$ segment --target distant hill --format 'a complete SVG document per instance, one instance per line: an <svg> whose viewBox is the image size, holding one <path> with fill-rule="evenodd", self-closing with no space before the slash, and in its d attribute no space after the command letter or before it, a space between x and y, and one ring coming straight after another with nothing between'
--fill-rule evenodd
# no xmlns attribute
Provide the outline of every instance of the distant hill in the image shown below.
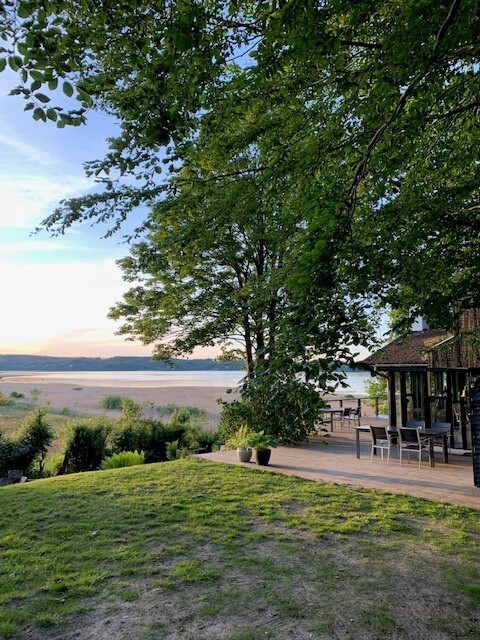
<svg viewBox="0 0 480 640"><path fill-rule="evenodd" d="M0 371L129 371L171 371L172 367L165 363L157 361L153 361L147 357L136 357L118 356L110 358L76 357L59 357L28 355L12 355L0 355ZM173 370L180 371L208 370L227 371L243 370L245 364L241 361L216 361L212 359L173 359Z"/></svg>

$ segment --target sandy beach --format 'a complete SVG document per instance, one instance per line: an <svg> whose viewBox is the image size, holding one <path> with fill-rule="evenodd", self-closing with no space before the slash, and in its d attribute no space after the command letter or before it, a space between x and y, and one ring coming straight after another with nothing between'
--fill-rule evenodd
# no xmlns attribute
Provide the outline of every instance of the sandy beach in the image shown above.
<svg viewBox="0 0 480 640"><path fill-rule="evenodd" d="M228 401L238 397L235 392L227 393L227 387L201 386L143 386L137 381L119 386L113 382L108 386L84 380L79 376L77 380L73 374L71 381L61 382L48 375L8 372L2 372L0 376L0 391L7 396L13 391L23 393L26 401L30 399L32 390L36 388L40 391L39 404L48 402L56 409L69 408L77 413L106 413L100 406L101 399L106 396L114 394L128 396L140 404L152 403L156 406L161 406L173 403L182 406L195 406L207 410L209 422L216 423L222 406L216 401L220 399Z"/></svg>

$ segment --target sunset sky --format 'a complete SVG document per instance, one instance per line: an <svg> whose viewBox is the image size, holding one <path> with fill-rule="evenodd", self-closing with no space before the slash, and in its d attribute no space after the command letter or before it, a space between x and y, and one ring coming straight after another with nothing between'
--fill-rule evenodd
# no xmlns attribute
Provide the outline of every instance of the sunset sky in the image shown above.
<svg viewBox="0 0 480 640"><path fill-rule="evenodd" d="M44 232L32 236L35 225L51 212L61 199L85 193L92 188L92 182L85 177L82 167L84 161L102 156L106 148L105 138L115 133L114 124L107 116L91 114L87 127L58 129L52 123L34 122L29 113L23 113L23 100L6 95L12 86L12 77L3 72L0 76L0 258L0 353L19 353L73 356L149 355L151 349L114 335L116 324L106 318L109 309L121 296L126 287L115 261L129 252L120 235L102 240L103 229L89 224L78 225L65 235L53 238Z"/></svg>

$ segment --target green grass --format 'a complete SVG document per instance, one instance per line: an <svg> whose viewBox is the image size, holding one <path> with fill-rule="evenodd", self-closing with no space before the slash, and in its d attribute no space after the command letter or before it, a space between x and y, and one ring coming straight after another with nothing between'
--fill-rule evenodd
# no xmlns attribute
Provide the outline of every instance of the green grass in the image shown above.
<svg viewBox="0 0 480 640"><path fill-rule="evenodd" d="M91 634L97 625L117 640L129 638L239 639L274 638L421 638L437 632L444 638L478 638L480 566L478 511L402 496L308 481L260 471L189 459L174 462L58 477L0 489L0 637L61 638L63 633ZM408 616L396 605L407 598L412 604Z"/></svg>

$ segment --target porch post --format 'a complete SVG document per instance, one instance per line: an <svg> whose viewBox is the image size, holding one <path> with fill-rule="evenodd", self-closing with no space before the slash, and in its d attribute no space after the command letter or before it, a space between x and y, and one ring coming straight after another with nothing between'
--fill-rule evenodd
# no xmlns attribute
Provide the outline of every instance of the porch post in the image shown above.
<svg viewBox="0 0 480 640"><path fill-rule="evenodd" d="M403 370L400 374L400 396L401 416L401 420L402 426L406 426L407 418L407 408L406 385L406 374Z"/></svg>
<svg viewBox="0 0 480 640"><path fill-rule="evenodd" d="M393 426L397 426L396 408L395 393L395 373L389 370L388 375L388 400L389 420L389 424Z"/></svg>
<svg viewBox="0 0 480 640"><path fill-rule="evenodd" d="M424 412L425 428L431 428L431 416L430 399L428 379L428 372L424 372L422 375L423 390L424 402Z"/></svg>
<svg viewBox="0 0 480 640"><path fill-rule="evenodd" d="M470 389L471 417L472 445L473 473L475 486L480 487L480 380L477 379Z"/></svg>

